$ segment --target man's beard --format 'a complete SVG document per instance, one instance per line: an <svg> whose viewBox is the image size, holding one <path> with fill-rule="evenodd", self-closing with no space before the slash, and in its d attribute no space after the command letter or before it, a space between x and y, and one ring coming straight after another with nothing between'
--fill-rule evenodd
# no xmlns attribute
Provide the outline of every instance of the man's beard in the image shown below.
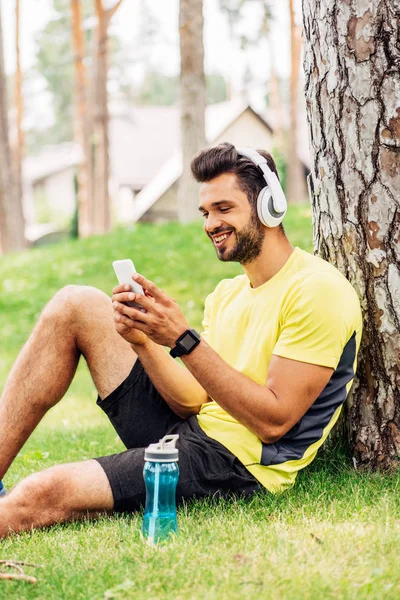
<svg viewBox="0 0 400 600"><path fill-rule="evenodd" d="M235 229L221 229L221 233L231 231L236 237L236 244L231 250L224 247L220 249L216 248L217 254L220 261L227 262L238 262L244 265L249 263L256 259L261 253L265 232L263 227L257 216L252 212L249 222L239 231ZM217 230L213 235L220 232Z"/></svg>

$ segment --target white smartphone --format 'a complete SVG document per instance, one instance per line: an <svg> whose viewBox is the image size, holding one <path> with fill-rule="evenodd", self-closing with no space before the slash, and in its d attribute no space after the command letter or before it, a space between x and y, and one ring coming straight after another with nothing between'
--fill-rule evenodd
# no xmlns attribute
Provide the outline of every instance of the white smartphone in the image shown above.
<svg viewBox="0 0 400 600"><path fill-rule="evenodd" d="M137 272L131 259L124 259L122 260L118 260L113 262L113 267L119 283L122 284L128 284L130 287L132 292L144 295L143 287L132 279L132 275ZM142 310L142 312L147 312L144 308L138 304L131 301L126 303L128 306L138 308Z"/></svg>

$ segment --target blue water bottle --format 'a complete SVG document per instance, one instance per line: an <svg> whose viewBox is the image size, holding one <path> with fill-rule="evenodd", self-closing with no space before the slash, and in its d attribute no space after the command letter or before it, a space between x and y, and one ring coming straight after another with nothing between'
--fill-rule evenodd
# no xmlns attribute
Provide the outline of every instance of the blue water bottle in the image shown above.
<svg viewBox="0 0 400 600"><path fill-rule="evenodd" d="M179 435L167 435L158 442L149 446L145 450L145 462L143 474L146 488L146 500L142 531L150 543L155 543L165 540L172 534L177 534L176 495L176 488L179 476L178 459L178 450L175 445Z"/></svg>

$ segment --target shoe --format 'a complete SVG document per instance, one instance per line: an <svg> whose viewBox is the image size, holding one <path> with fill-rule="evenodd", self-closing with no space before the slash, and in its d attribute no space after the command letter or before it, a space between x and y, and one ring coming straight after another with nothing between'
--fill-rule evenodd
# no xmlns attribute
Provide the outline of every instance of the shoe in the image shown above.
<svg viewBox="0 0 400 600"><path fill-rule="evenodd" d="M0 497L5 496L7 492L6 493L6 488L5 488L3 483L0 479Z"/></svg>

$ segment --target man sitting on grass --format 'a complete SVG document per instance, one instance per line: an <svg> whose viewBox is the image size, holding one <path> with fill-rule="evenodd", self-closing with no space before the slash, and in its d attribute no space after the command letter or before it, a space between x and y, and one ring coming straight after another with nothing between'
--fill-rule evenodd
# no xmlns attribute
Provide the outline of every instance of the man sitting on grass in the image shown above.
<svg viewBox="0 0 400 600"><path fill-rule="evenodd" d="M145 494L143 478L144 448L167 434L179 433L180 476L176 499L236 494L247 495L264 488L274 493L293 485L298 471L310 463L335 423L352 382L361 332L361 314L357 295L345 278L331 264L291 246L280 223L285 211L283 194L275 174L277 169L270 155L223 144L200 152L192 161L192 173L200 184L200 210L204 218L204 227L221 261L239 261L245 274L221 282L206 301L202 338L191 328L177 303L143 276L135 276L147 295L134 295L121 284L114 289L112 300L100 291L89 287L68 286L56 294L43 311L32 334L13 367L3 393L0 412L0 477L3 477L18 452L49 408L61 400L73 379L81 354L85 357L97 390L99 406L104 410L128 450L115 455L52 467L22 480L11 493L0 500L0 536L109 511L135 511L144 504ZM125 305L133 300L148 312ZM172 357L181 355L185 368ZM172 356L163 347L173 349Z"/></svg>

